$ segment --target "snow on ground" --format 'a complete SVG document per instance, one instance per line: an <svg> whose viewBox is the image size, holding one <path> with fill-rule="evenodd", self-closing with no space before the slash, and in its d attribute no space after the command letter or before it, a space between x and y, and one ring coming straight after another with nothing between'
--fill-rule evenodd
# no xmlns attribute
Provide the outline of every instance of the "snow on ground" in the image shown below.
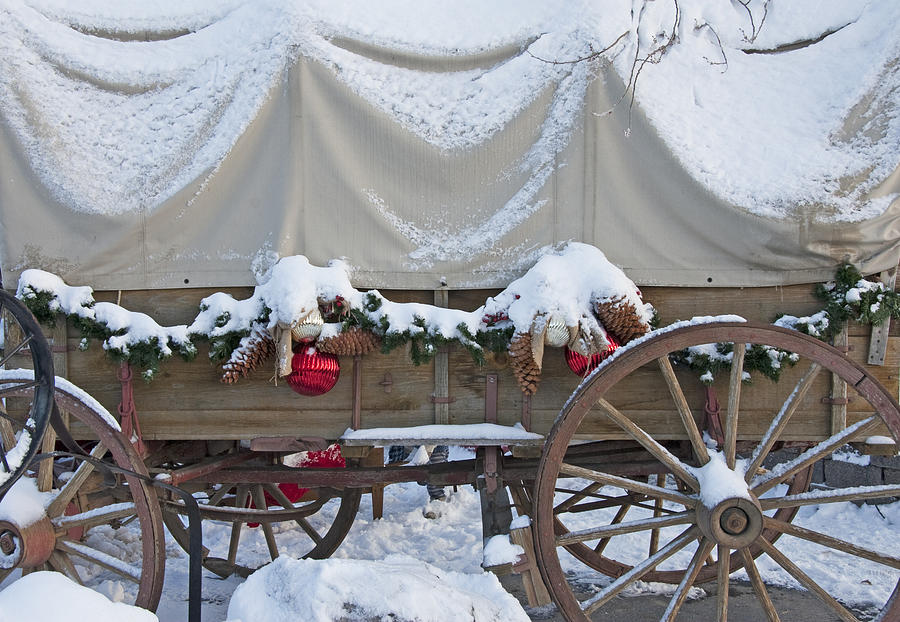
<svg viewBox="0 0 900 622"><path fill-rule="evenodd" d="M80 586L60 573L54 572L35 572L19 579L0 592L0 622L19 622L26 620L33 622L55 622L72 618L73 613L90 614L90 622L155 622L155 616L150 612L121 603L112 602L97 592Z"/></svg>
<svg viewBox="0 0 900 622"><path fill-rule="evenodd" d="M283 620L329 620L339 603L353 603L343 611L349 620L368 620L370 615L385 615L386 607L401 620L447 620L447 607L463 603L477 613L477 620L523 620L530 611L504 596L494 575L482 572L482 540L478 494L469 486L459 487L437 520L424 519L422 511L428 495L423 487L413 483L388 486L385 490L384 519L372 520L370 497L365 496L348 537L331 560L298 562L293 559L302 555L308 539L296 528L276 528L279 545L285 560L244 580L234 576L224 580L203 571L203 622ZM870 602L883 602L897 583L900 573L783 535L777 546L831 594L863 611ZM900 541L900 503L877 506L843 503L802 507L793 523L879 550ZM0 622L12 622L3 603L29 604L37 609L26 617L33 622L57 621L50 607L65 602L67 611L87 610L84 592L50 573L26 576L26 581L6 582L0 596ZM165 591L157 614L159 622L183 622L187 616L188 556L172 541L168 541ZM624 562L634 562L646 548L647 533L624 535L608 553ZM261 530L247 530L242 539L242 553L248 563L263 563L266 549ZM797 589L797 582L768 558L762 558L756 563L767 583ZM204 544L220 556L227 549L230 530L222 524L204 524ZM588 589L604 586L609 579L584 573L575 559L563 558L563 569L584 575L576 578ZM638 582L625 596L670 592L672 587ZM100 536L126 552L138 544L110 531ZM693 552L689 547L664 564L661 569L684 567ZM121 586L105 581L97 591L115 600L123 597ZM60 595L51 605L29 595L31 588ZM120 607L109 620L135 621L153 618L129 617ZM420 596L409 602L400 597L403 589L415 589ZM661 538L673 537L681 527L664 529ZM451 458L466 458L466 450L454 448ZM645 510L635 508L628 520L638 519ZM690 597L706 597L702 587L694 589ZM97 621L105 621L105 609L99 609ZM580 528L578 522L566 523L572 529ZM734 578L747 580L742 570ZM615 488L600 493L616 494ZM534 616L547 615L538 609Z"/></svg>

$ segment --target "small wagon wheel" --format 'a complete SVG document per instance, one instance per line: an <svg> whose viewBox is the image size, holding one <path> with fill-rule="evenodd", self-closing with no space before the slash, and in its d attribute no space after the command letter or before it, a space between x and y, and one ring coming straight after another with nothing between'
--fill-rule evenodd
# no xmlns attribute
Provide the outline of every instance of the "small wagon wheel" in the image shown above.
<svg viewBox="0 0 900 622"><path fill-rule="evenodd" d="M0 576L16 567L22 568L23 573L45 569L56 569L80 584L115 592L115 596L152 611L160 600L165 568L165 538L161 512L155 489L145 481L132 475L113 475L84 460L70 457L49 457L33 461L26 476L34 478L34 487L47 495L43 515L18 521L15 515L0 521L0 548L5 557L0 559ZM147 477L147 470L131 444L122 434L116 421L98 402L63 379L56 378L55 400L73 435L80 439L96 439L86 442L92 457ZM13 414L18 406L26 410L34 395L31 370L10 370L0 374L0 388L7 398L8 413ZM44 442L45 451L52 449L56 441L52 430L48 430Z"/></svg>
<svg viewBox="0 0 900 622"><path fill-rule="evenodd" d="M49 420L52 404L54 381L52 358L49 346L37 322L27 307L5 290L0 290L0 336L2 340L0 351L0 369L11 367L25 367L35 370L32 382L33 398L24 417L14 418L5 412L5 408L0 403L0 499L23 473L38 450ZM5 397L0 391L0 398Z"/></svg>
<svg viewBox="0 0 900 622"><path fill-rule="evenodd" d="M317 559L327 558L340 546L352 526L360 505L362 489L311 489L299 498L274 483L213 485L193 493L200 503L200 512L208 530L217 523L229 529L229 542L226 550L204 550L203 566L222 577L237 574L244 577L279 556L282 550L289 550L292 556ZM164 521L177 542L187 551L189 542L180 502L172 501L164 504Z"/></svg>
<svg viewBox="0 0 900 622"><path fill-rule="evenodd" d="M847 558L855 566L866 562L900 570L900 557L792 524L776 510L802 506L900 496L900 486L839 488L795 494L796 487L805 487L806 470L850 441L879 432L900 439L900 408L890 394L862 368L825 343L792 330L742 323L710 323L663 331L617 351L577 390L558 417L548 437L538 469L535 490L535 541L541 574L559 608L570 622L597 619L612 599L659 567L675 565L678 584L665 610L644 617L674 620L701 573L715 572L717 620L727 620L730 574L744 566L764 619L780 620L754 558L761 551L821 601L826 615L851 622L858 616L827 592L810 574L782 552L782 539L775 544L777 532L815 543L830 555ZM720 452L706 447L672 369L669 355L688 347L719 343L733 343L734 358L728 386L728 405L724 423L725 441ZM795 384L782 381L784 398L765 421L740 417L744 346L754 343L790 352L802 374ZM623 399L622 381L648 383L656 373L681 432L675 436L688 439L690 456L676 457L668 434L651 435L624 415L614 403ZM792 415L810 407L807 393L822 370L828 370L854 387L864 403L853 407L854 413L875 411L822 441L831 423ZM614 473L580 457L583 435L599 421L612 422L623 433L640 444L650 458L640 471ZM597 577L591 565L561 553L576 542L602 552L623 545L638 535L644 537L638 555L614 581ZM876 604L882 620L900 620L900 585L890 585L892 591ZM641 512L623 513L626 501L619 498L615 517L596 509L598 500L621 495L648 507ZM779 440L795 440L798 434L815 429L816 440L803 452L775 451ZM572 516L579 513L583 519L576 529L558 531L560 510Z"/></svg>

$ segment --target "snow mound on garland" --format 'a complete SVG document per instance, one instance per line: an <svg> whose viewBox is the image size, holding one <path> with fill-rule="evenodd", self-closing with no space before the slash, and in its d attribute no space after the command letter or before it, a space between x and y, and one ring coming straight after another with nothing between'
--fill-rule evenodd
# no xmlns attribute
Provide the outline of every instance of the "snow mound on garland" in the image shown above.
<svg viewBox="0 0 900 622"><path fill-rule="evenodd" d="M559 317L579 335L606 335L596 315L598 305L612 303L624 305L633 310L637 321L648 329L652 308L643 304L637 286L598 249L586 244L573 242L548 252L523 276L472 312L418 303L396 303L385 298L376 289L365 292L355 289L350 282L351 266L343 260L334 260L324 267L313 266L305 256L282 257L263 278L250 297L241 300L221 291L202 299L198 315L189 326L162 327L146 315L125 310L111 303L94 303L91 287L71 287L56 276L40 270L24 270L20 278L17 293L41 319L60 313L91 322L92 336L104 336L104 348L125 358L140 344L157 351L157 361L170 357L175 350L182 354L196 352L192 339L226 340L229 335L248 334L257 327L273 332L278 328L288 328L321 306L339 301L345 312L323 332L323 337L336 334L352 320L386 337L423 338L426 348L442 341L458 341L475 353L482 349L476 336L491 331L511 330L519 334L533 332L536 318ZM234 346L223 357L233 354Z"/></svg>
<svg viewBox="0 0 900 622"><path fill-rule="evenodd" d="M379 562L355 559L291 559L283 556L256 572L235 590L228 611L229 622L279 622L285 620L307 620L311 622L330 622L340 615L342 620L362 622L373 619L389 619L399 622L442 622L446 620L477 620L481 622L528 622L529 618L517 600L503 589L495 575L489 573L469 574L444 570L404 555L392 555Z"/></svg>

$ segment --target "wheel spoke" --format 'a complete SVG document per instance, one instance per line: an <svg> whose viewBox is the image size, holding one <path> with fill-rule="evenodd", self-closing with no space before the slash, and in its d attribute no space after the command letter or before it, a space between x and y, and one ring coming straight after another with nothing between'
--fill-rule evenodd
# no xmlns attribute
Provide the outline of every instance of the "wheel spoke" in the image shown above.
<svg viewBox="0 0 900 622"><path fill-rule="evenodd" d="M634 567L604 589L580 604L585 614L589 615L611 599L632 583L638 580L662 562L682 549L698 537L699 529L695 526L691 526L653 555Z"/></svg>
<svg viewBox="0 0 900 622"><path fill-rule="evenodd" d="M876 414L858 422L812 447L789 462L779 465L778 469L767 475L751 481L752 492L758 496L789 478L829 454L835 449L847 443L852 437L866 433L877 425L881 420Z"/></svg>
<svg viewBox="0 0 900 622"><path fill-rule="evenodd" d="M2 464L4 472L9 473L11 470L7 458L7 449L12 449L15 444L15 438L10 424L4 419L0 419L0 464Z"/></svg>
<svg viewBox="0 0 900 622"><path fill-rule="evenodd" d="M629 502L620 507L616 514L611 521L610 526L620 524L632 506ZM594 552L599 555L601 554L611 540L611 536L607 536L602 538L594 548Z"/></svg>
<svg viewBox="0 0 900 622"><path fill-rule="evenodd" d="M33 380L27 382L8 381L4 381L3 385L0 385L0 397L10 393L17 393L40 385L39 381ZM14 382L14 384L9 383Z"/></svg>
<svg viewBox="0 0 900 622"><path fill-rule="evenodd" d="M727 622L729 587L730 565L730 550L727 546L717 545L717 622Z"/></svg>
<svg viewBox="0 0 900 622"><path fill-rule="evenodd" d="M80 585L84 584L76 568L67 554L57 550L54 550L51 554L49 562L52 567Z"/></svg>
<svg viewBox="0 0 900 622"><path fill-rule="evenodd" d="M264 487L265 491L269 493L281 506L284 509L290 509L294 507L294 503L290 501L281 489L276 484L266 484Z"/></svg>
<svg viewBox="0 0 900 622"><path fill-rule="evenodd" d="M273 560L277 558L279 554L272 527L270 522L264 521L259 525L262 529L270 555ZM254 485L251 489L254 503L262 512L266 512L267 506L262 485Z"/></svg>
<svg viewBox="0 0 900 622"><path fill-rule="evenodd" d="M710 460L707 448L703 440L681 387L668 356L664 356L657 359L659 366L680 416L700 466L705 464Z"/></svg>
<svg viewBox="0 0 900 622"><path fill-rule="evenodd" d="M653 555L658 549L660 532L658 527L652 529L650 536L649 549L648 551L649 555ZM662 509L663 499L656 499L654 502L653 517L656 518L660 517L662 513ZM659 479L657 479L657 484L659 484Z"/></svg>
<svg viewBox="0 0 900 622"><path fill-rule="evenodd" d="M700 487L698 480L687 470L682 462L641 428L635 424L624 414L603 398L599 398L597 403L613 421L648 451L678 478L685 482L695 491L699 491Z"/></svg>
<svg viewBox="0 0 900 622"><path fill-rule="evenodd" d="M575 492L566 500L554 507L554 513L559 513L567 511L571 507L588 496L594 496L593 493L602 488L602 484L595 482L590 484L581 491L579 492Z"/></svg>
<svg viewBox="0 0 900 622"><path fill-rule="evenodd" d="M620 500L614 499L609 499L605 501L587 502L581 503L571 508L567 513L573 514L594 511L600 509L605 509L622 505ZM644 509L651 511L655 510L654 506L642 502L634 501L629 503L632 507ZM668 508L662 507L659 513L671 515L676 513L676 511ZM644 495L634 495L634 499L644 498ZM631 495L625 497L630 499Z"/></svg>
<svg viewBox="0 0 900 622"><path fill-rule="evenodd" d="M50 459L48 460L41 460L38 466L37 482L38 490L42 492L47 492L52 490L53 486L53 470L54 460ZM42 441L41 452L52 452L55 448L57 437L56 432L51 425L44 431L44 437Z"/></svg>
<svg viewBox="0 0 900 622"><path fill-rule="evenodd" d="M674 621L677 614L683 604L703 565L703 560L707 557L714 546L714 543L704 538L698 543L698 547L693 556L686 570L682 579L669 602L668 606L661 619L661 622L670 622Z"/></svg>
<svg viewBox="0 0 900 622"><path fill-rule="evenodd" d="M232 523L232 530L230 536L229 547L227 560L231 565L235 564L241 535L242 524L239 520ZM241 508L246 507L249 494L248 486L238 485L234 499L234 506Z"/></svg>
<svg viewBox="0 0 900 622"><path fill-rule="evenodd" d="M670 500L693 509L699 503L697 499L675 491L622 477L604 473L566 463L562 463L559 468L560 473L599 482L605 485L609 485L640 493L655 498L660 498Z"/></svg>
<svg viewBox="0 0 900 622"><path fill-rule="evenodd" d="M9 360L19 352L32 341L34 335L29 334L18 344L0 361L0 368L4 368L6 364ZM4 352L6 349L4 347Z"/></svg>
<svg viewBox="0 0 900 622"><path fill-rule="evenodd" d="M622 523L605 525L600 527L579 530L556 536L556 543L560 546L602 538L609 538L620 535L653 529L658 531L660 528L691 523L695 520L695 512L689 511L673 515L655 518L643 519Z"/></svg>
<svg viewBox="0 0 900 622"><path fill-rule="evenodd" d="M87 461L83 461L77 468L71 478L67 481L58 494L49 505L47 509L47 514L51 519L56 517L62 515L77 492L85 482L88 477L95 469L94 465ZM98 443L91 452L90 456L98 460L102 459L108 450L102 443Z"/></svg>
<svg viewBox="0 0 900 622"><path fill-rule="evenodd" d="M207 504L211 506L215 506L219 505L224 498L233 488L233 486L228 484L222 484L219 489L215 491L213 495L208 500Z"/></svg>
<svg viewBox="0 0 900 622"><path fill-rule="evenodd" d="M900 496L900 485L878 485L817 491L774 498L759 498L760 506L764 511L768 510L826 503L833 503L847 501L858 501L876 498Z"/></svg>
<svg viewBox="0 0 900 622"><path fill-rule="evenodd" d="M97 525L106 524L120 518L135 516L136 510L133 502L123 502L109 505L90 511L77 514L60 516L52 520L57 532L65 532L74 528L82 528L89 529Z"/></svg>
<svg viewBox="0 0 900 622"><path fill-rule="evenodd" d="M900 569L900 558L882 554L828 535L764 516L764 527L770 529L797 537L818 544L897 569Z"/></svg>
<svg viewBox="0 0 900 622"><path fill-rule="evenodd" d="M111 571L127 579L136 583L140 583L141 575L140 569L134 568L116 558L101 551L92 548L81 543L65 540L57 540L56 548L63 552L80 557L95 565Z"/></svg>
<svg viewBox="0 0 900 622"><path fill-rule="evenodd" d="M795 387L770 425L762 439L754 451L751 462L745 473L745 479L749 482L762 464L775 442L780 436L787 423L796 410L803 401L806 395L822 368L819 364L813 362L808 370Z"/></svg>
<svg viewBox="0 0 900 622"><path fill-rule="evenodd" d="M306 518L301 518L296 521L298 524L311 539L317 544L323 541L323 537L316 531Z"/></svg>
<svg viewBox="0 0 900 622"><path fill-rule="evenodd" d="M751 585L767 616L768 622L780 622L780 619L768 593L754 560L748 548L742 548L740 551L745 569L750 579Z"/></svg>
<svg viewBox="0 0 900 622"><path fill-rule="evenodd" d="M743 378L743 366L746 344L742 343L734 343L730 377L729 391L724 434L725 438L724 451L727 467L731 469L735 469L738 419L741 389Z"/></svg>
<svg viewBox="0 0 900 622"><path fill-rule="evenodd" d="M810 591L812 592L837 613L840 618L846 622L859 622L855 616L836 600L824 589L764 538L758 538L757 543L768 556L783 568Z"/></svg>

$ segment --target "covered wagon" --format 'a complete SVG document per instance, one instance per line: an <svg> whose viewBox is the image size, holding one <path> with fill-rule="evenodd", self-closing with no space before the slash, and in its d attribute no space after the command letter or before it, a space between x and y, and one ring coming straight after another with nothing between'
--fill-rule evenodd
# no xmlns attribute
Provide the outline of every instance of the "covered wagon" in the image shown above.
<svg viewBox="0 0 900 622"><path fill-rule="evenodd" d="M5 297L1 491L29 484L50 496L34 517L0 511L0 573L50 566L82 581L111 576L125 581L136 604L153 609L160 598L165 557L163 524L187 547L184 501L170 487L192 492L204 518L233 524L228 550L200 552L206 567L223 575L250 571L261 562L242 552L242 535L258 524L268 559L278 555L277 525L294 524L309 536L309 557L334 553L358 511L360 496L401 480L477 486L482 492L486 534L508 531L512 511L531 518L523 548L540 571L532 598L547 590L568 620L596 619L613 597L641 579L677 584L662 617L674 619L694 583L715 585L720 621L727 618L730 575L744 569L767 619L780 619L754 560L764 553L821 599L825 615L851 620L866 616L825 591L778 548L782 534L810 540L832 552L897 570L900 557L793 525L800 506L900 496L895 483L833 488L815 472L848 443L890 455L900 437L894 278L900 254L900 117L896 7L885 1L857 7L834 2L806 13L776 2L592 4L468 3L433 6L266 2L199 3L159 13L130 3L104 7L0 1L0 262L3 282L45 326L41 330L11 296ZM384 466L383 446L453 443L477 448L474 460L434 466ZM140 534L140 558L123 562L91 545L90 529L111 524ZM895 578L871 609L884 620L900 620Z"/></svg>

